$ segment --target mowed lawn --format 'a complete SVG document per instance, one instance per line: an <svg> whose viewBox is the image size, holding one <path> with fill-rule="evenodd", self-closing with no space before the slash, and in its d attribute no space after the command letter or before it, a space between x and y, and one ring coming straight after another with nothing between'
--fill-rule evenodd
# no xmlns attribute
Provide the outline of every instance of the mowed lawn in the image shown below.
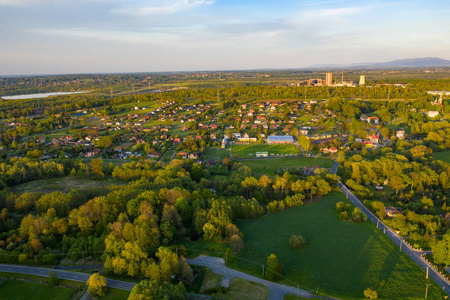
<svg viewBox="0 0 450 300"><path fill-rule="evenodd" d="M275 155L288 155L292 154L296 155L298 154L302 154L302 152L297 146L290 144L273 145L265 144L246 144L244 145L232 145L232 154L237 154L241 158L251 158L256 156L256 152L268 152L268 156Z"/></svg>
<svg viewBox="0 0 450 300"><path fill-rule="evenodd" d="M276 175L276 170L283 170L302 169L305 167L309 168L317 165L321 167L327 168L331 168L334 161L326 158L316 158L294 157L284 157L282 158L258 158L251 160L245 160L239 161L243 164L251 168L255 176L259 176L265 174L272 175Z"/></svg>
<svg viewBox="0 0 450 300"><path fill-rule="evenodd" d="M437 160L440 160L445 162L450 163L450 149L449 151L437 152L433 154L433 158Z"/></svg>
<svg viewBox="0 0 450 300"><path fill-rule="evenodd" d="M75 292L73 289L71 289L60 287L53 287L47 284L32 282L18 280L9 279L0 284L0 299L5 300L66 300L64 299L71 300Z"/></svg>
<svg viewBox="0 0 450 300"><path fill-rule="evenodd" d="M221 160L225 158L226 157L231 158L231 152L229 147L223 149L219 147L209 147L211 148L207 148L204 153L204 160Z"/></svg>
<svg viewBox="0 0 450 300"><path fill-rule="evenodd" d="M238 259L233 263L233 267L261 276L261 266L272 252L276 255L281 265L283 275L303 287L315 291L319 286L319 291L345 299L364 299L363 292L368 287L375 288L380 299L423 299L427 282L431 284L428 291L428 299L444 299L445 294L433 281L425 279L425 273L388 238L370 222L360 224L340 221L334 211L335 204L340 201L347 201L342 193L333 192L318 202L261 217L257 219L240 221L236 224L244 234L245 246L237 256L260 264L251 263ZM308 241L308 247L298 251L289 248L288 240L292 234L302 235Z"/></svg>

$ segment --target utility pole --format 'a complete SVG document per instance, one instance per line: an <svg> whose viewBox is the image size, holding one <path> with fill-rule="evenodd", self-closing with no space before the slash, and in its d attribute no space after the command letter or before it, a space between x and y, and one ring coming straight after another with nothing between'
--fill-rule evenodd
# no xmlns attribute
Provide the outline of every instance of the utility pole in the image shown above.
<svg viewBox="0 0 450 300"><path fill-rule="evenodd" d="M264 276L264 265L262 265L262 276Z"/></svg>
<svg viewBox="0 0 450 300"><path fill-rule="evenodd" d="M430 284L426 284L426 288L425 299L427 299L427 296L428 288Z"/></svg>
<svg viewBox="0 0 450 300"><path fill-rule="evenodd" d="M428 279L429 275L429 266L427 266L426 279Z"/></svg>
<svg viewBox="0 0 450 300"><path fill-rule="evenodd" d="M389 84L388 91L388 99L386 100L390 101L390 86Z"/></svg>
<svg viewBox="0 0 450 300"><path fill-rule="evenodd" d="M402 249L402 240L400 240L400 253Z"/></svg>

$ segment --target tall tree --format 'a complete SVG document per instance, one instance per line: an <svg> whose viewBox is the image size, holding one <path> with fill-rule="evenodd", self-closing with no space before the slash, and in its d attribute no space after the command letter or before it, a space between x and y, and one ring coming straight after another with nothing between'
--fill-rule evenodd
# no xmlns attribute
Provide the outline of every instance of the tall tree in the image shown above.
<svg viewBox="0 0 450 300"><path fill-rule="evenodd" d="M105 277L101 276L97 273L93 273L95 274L91 275L87 282L88 290L88 292L91 297L98 296L104 296L106 293L107 286Z"/></svg>

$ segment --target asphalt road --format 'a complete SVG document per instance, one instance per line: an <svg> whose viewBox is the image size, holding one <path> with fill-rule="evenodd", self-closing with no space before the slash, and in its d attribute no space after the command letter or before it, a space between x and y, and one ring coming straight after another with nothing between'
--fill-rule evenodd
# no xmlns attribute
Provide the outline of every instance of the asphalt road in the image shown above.
<svg viewBox="0 0 450 300"><path fill-rule="evenodd" d="M432 279L450 296L450 282L444 277L420 255L424 252L416 251L406 243L404 242L402 237L399 236L387 226L370 211L368 210L356 196L352 194L350 190L342 183L338 183L338 185L341 190L356 207L357 207L381 230L398 246L400 250L404 252L418 265L426 272L428 271L429 277ZM332 173L336 173L339 165L336 161L332 168Z"/></svg>
<svg viewBox="0 0 450 300"><path fill-rule="evenodd" d="M48 277L49 270L54 270L60 279L65 279L83 282L87 282L90 276L90 274L81 273L61 270L55 269L32 267L17 265L0 264L0 271L3 272L20 273ZM130 291L135 285L135 283L128 282L110 279L106 279L107 285L109 287Z"/></svg>
<svg viewBox="0 0 450 300"><path fill-rule="evenodd" d="M187 259L187 263L194 265L198 265L208 267L215 273L219 274L224 276L221 285L228 287L231 281L235 277L243 278L250 281L259 283L267 287L270 292L268 300L283 299L284 295L288 294L297 295L306 298L312 298L314 297L328 299L333 299L314 295L311 292L293 287L280 284L269 281L244 273L227 267L224 262L225 261L221 258L201 255L194 259Z"/></svg>

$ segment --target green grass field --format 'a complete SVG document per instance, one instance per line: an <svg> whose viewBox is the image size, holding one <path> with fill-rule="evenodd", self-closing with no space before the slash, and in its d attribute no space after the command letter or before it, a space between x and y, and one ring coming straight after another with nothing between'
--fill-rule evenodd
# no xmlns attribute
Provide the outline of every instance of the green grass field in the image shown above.
<svg viewBox="0 0 450 300"><path fill-rule="evenodd" d="M258 300L264 300L268 298L270 292L268 288L261 284L253 282L237 277L235 277L231 282L225 297L232 299Z"/></svg>
<svg viewBox="0 0 450 300"><path fill-rule="evenodd" d="M171 134L176 137L185 137L194 135L197 133L194 131L182 131L183 126L187 126L187 124L179 123L178 124L174 124L174 125L171 131Z"/></svg>
<svg viewBox="0 0 450 300"><path fill-rule="evenodd" d="M201 287L199 291L199 293L210 293L215 291L219 285L222 280L224 276L214 273L211 269L207 268L205 273Z"/></svg>
<svg viewBox="0 0 450 300"><path fill-rule="evenodd" d="M75 292L73 289L71 289L60 287L53 287L47 284L10 279L9 279L0 284L0 299L5 300L50 300L58 300L71 299Z"/></svg>
<svg viewBox="0 0 450 300"><path fill-rule="evenodd" d="M161 156L161 161L166 162L170 162L171 158L176 152L175 150L167 150L164 154L162 158Z"/></svg>
<svg viewBox="0 0 450 300"><path fill-rule="evenodd" d="M279 170L301 169L304 167L312 167L317 165L321 167L329 168L333 165L333 161L329 159L323 158L316 158L294 157L286 157L282 158L259 158L251 160L242 160L241 163L251 168L253 172L254 176L260 176L264 174L272 175L276 175L276 171Z"/></svg>
<svg viewBox="0 0 450 300"><path fill-rule="evenodd" d="M114 184L119 184L115 180L102 181L76 178L74 177L63 177L61 178L56 178L39 180L21 184L13 187L12 190L17 193L34 192L49 193L59 191L66 193L74 189L80 189L80 190L97 188L110 186Z"/></svg>
<svg viewBox="0 0 450 300"><path fill-rule="evenodd" d="M447 151L439 152L434 153L433 158L437 160L440 160L445 162L450 163L450 150Z"/></svg>
<svg viewBox="0 0 450 300"><path fill-rule="evenodd" d="M256 156L256 152L268 152L268 156L275 155L287 155L292 154L296 155L298 154L302 154L302 152L297 146L290 144L275 145L261 144L246 144L244 145L232 145L232 154L237 154L241 158L245 159L246 158L252 158Z"/></svg>
<svg viewBox="0 0 450 300"><path fill-rule="evenodd" d="M204 153L205 160L221 160L226 157L231 158L231 152L229 147L223 149L219 147L210 147L212 148L207 148Z"/></svg>
<svg viewBox="0 0 450 300"><path fill-rule="evenodd" d="M443 299L445 294L434 282L425 279L425 272L420 268L402 252L381 232L371 222L360 224L340 221L334 211L335 204L340 201L347 201L342 193L331 193L318 202L261 217L257 219L240 221L236 224L244 234L245 246L237 256L260 264L246 262L237 258L231 266L260 277L261 271L261 265L266 263L267 257L272 253L276 255L281 265L283 275L287 278L310 290L316 290L319 286L319 292L340 297L344 299L364 299L363 290L369 287L375 288L380 299L420 299L424 297L426 284L431 283L428 293L428 299ZM299 234L306 238L308 244L306 248L299 251L294 250L289 247L288 241L291 234Z"/></svg>
<svg viewBox="0 0 450 300"><path fill-rule="evenodd" d="M130 291L123 290L119 289L113 288L108 287L107 291L105 296L97 298L97 299L102 300L127 300L129 296L130 292Z"/></svg>

